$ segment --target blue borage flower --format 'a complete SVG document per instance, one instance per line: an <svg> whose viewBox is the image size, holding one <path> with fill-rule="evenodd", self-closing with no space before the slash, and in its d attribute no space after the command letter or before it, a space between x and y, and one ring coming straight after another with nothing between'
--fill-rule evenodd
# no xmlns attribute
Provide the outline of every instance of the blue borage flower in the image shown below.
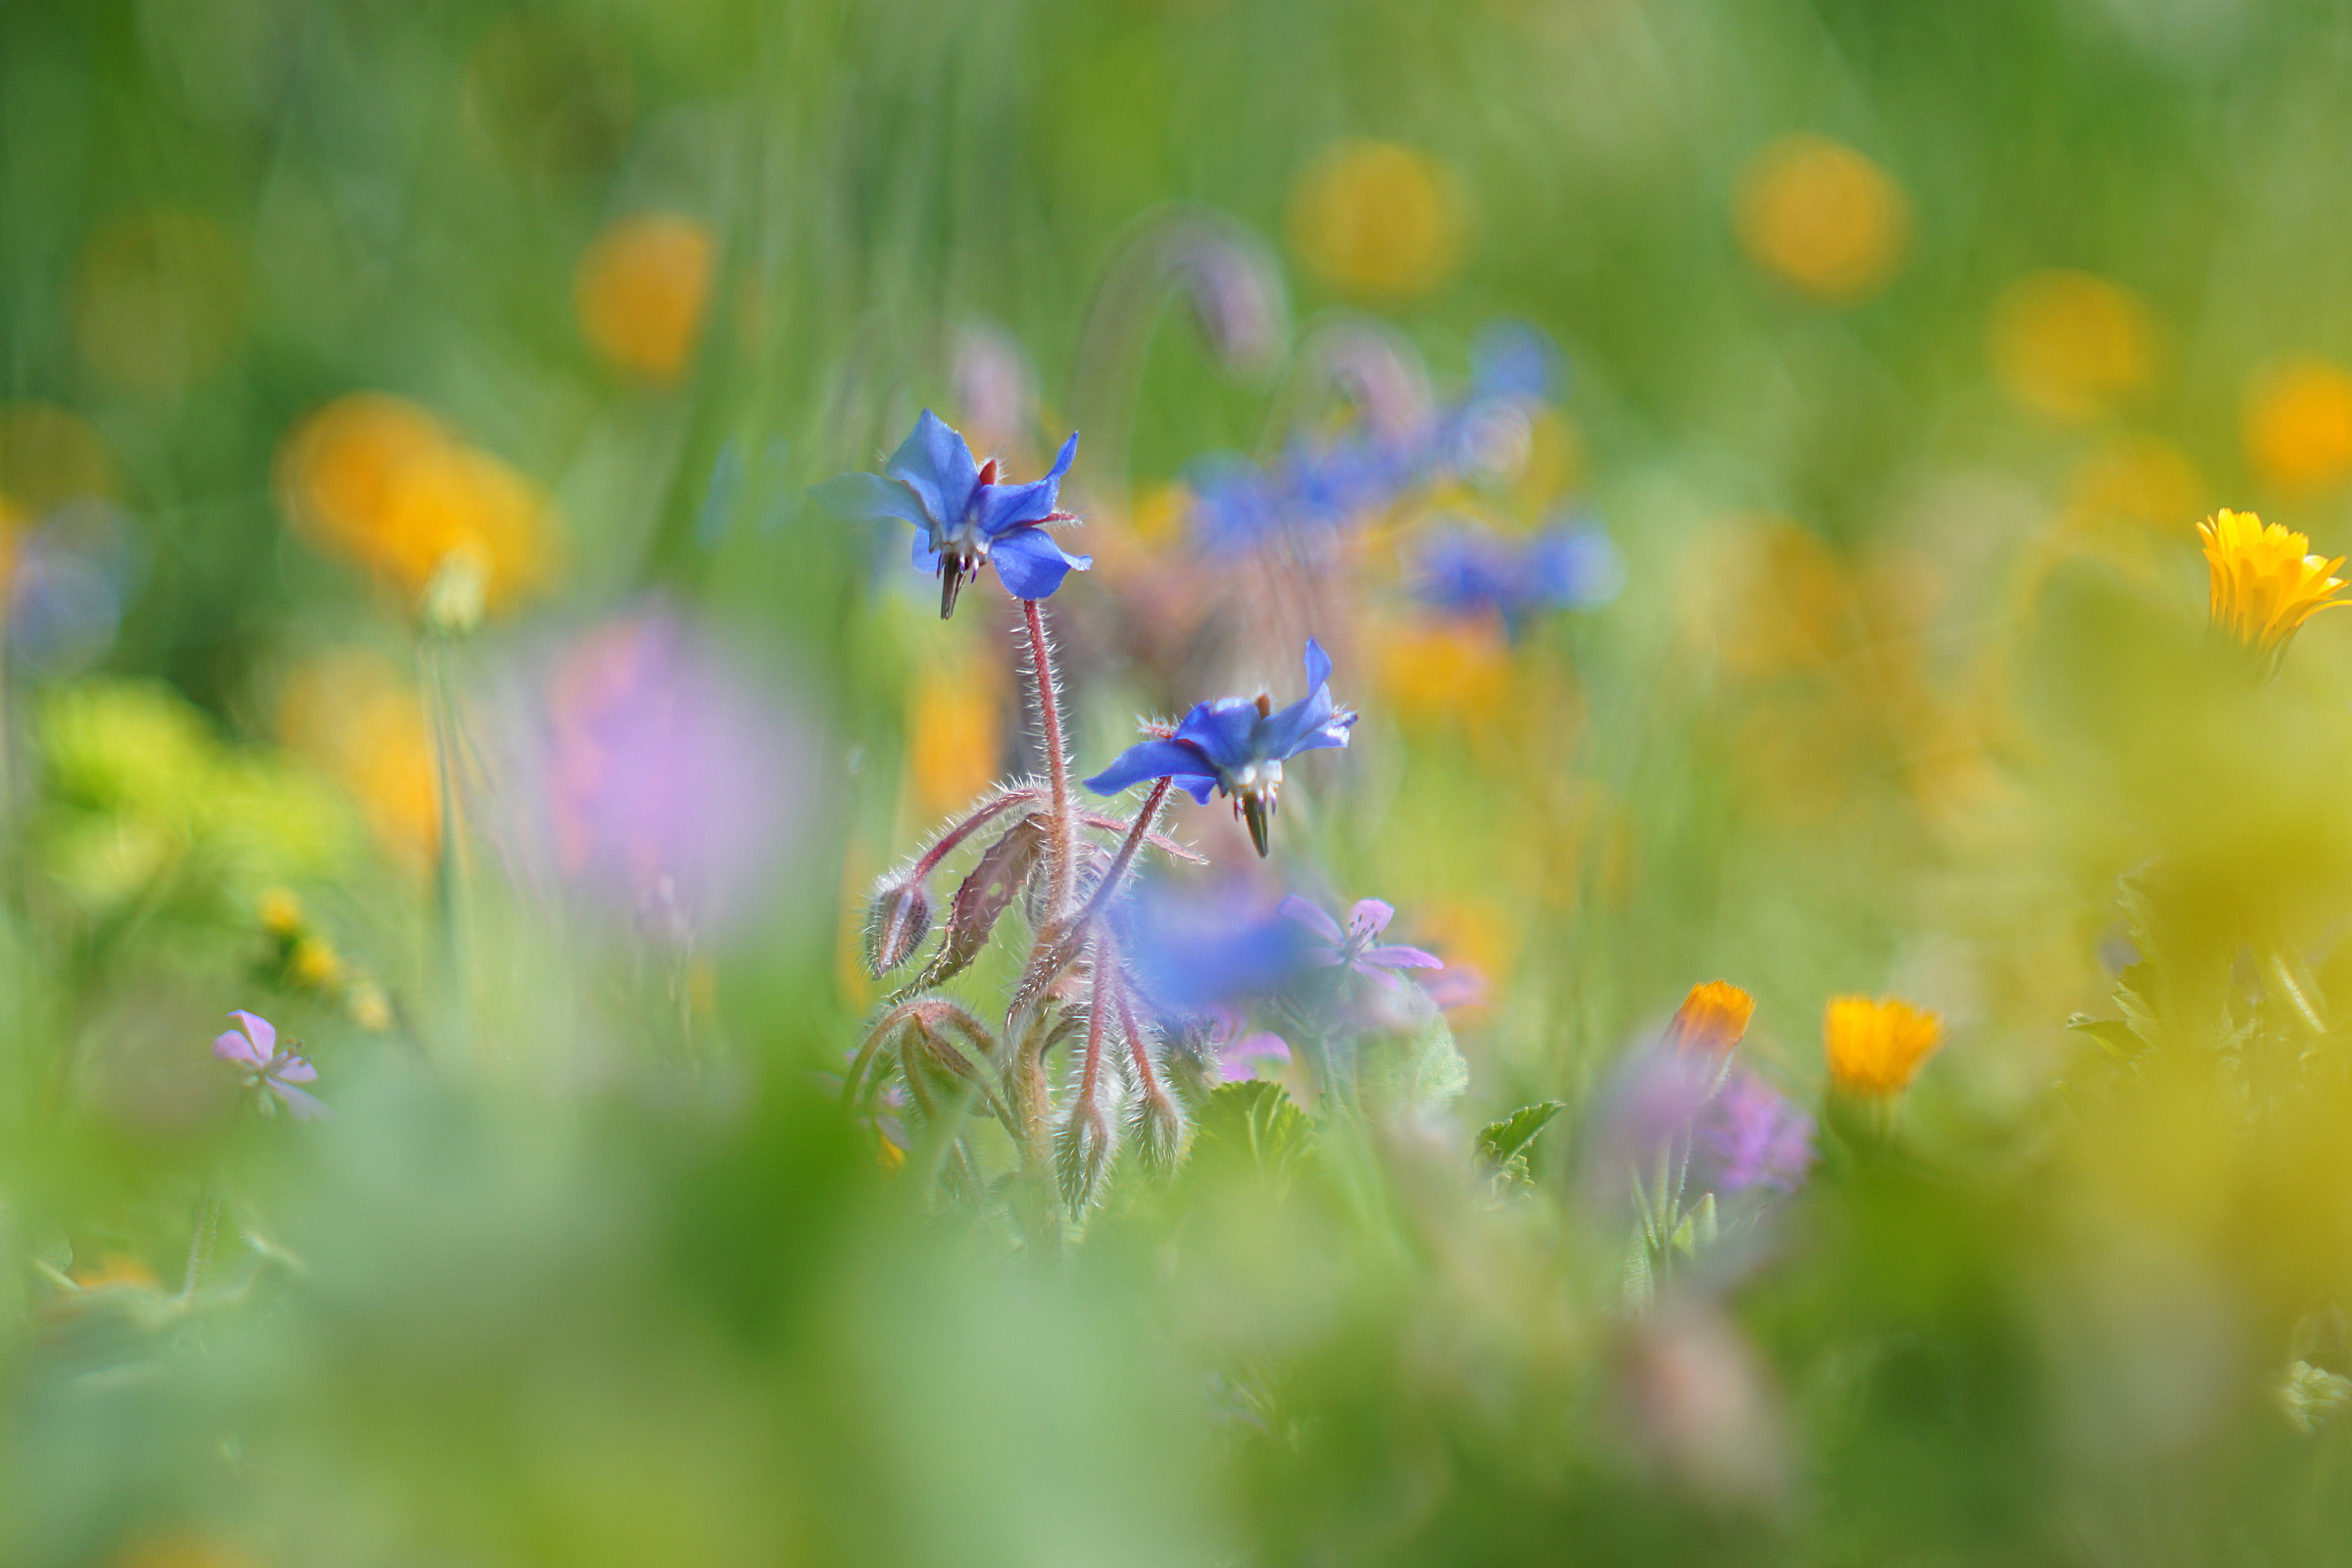
<svg viewBox="0 0 2352 1568"><path fill-rule="evenodd" d="M1414 591L1427 605L1453 615L1497 614L1514 637L1528 616L1550 609L1594 609L1612 600L1622 585L1623 567L1612 542L1596 528L1560 523L1516 541L1489 529L1455 525L1434 535L1420 552Z"/></svg>
<svg viewBox="0 0 2352 1568"><path fill-rule="evenodd" d="M1204 805L1211 790L1233 797L1261 858L1268 854L1268 825L1275 808L1285 760L1306 751L1347 746L1356 714L1337 707L1328 691L1332 661L1312 637L1303 654L1309 694L1277 712L1269 696L1221 698L1196 705L1173 729L1156 728L1086 784L1098 793L1114 794L1142 781L1167 777Z"/></svg>
<svg viewBox="0 0 2352 1568"><path fill-rule="evenodd" d="M1343 530L1404 494L1426 475L1421 443L1353 431L1314 440L1295 439L1266 466L1233 454L1217 454L1195 465L1188 479L1195 498L1189 521L1201 548L1212 553L1260 547L1284 538L1308 539Z"/></svg>
<svg viewBox="0 0 2352 1568"><path fill-rule="evenodd" d="M962 583L993 563L1008 592L1025 601L1050 598L1071 569L1088 569L1092 558L1068 554L1043 526L1071 516L1056 510L1058 486L1073 460L1078 438L1074 432L1063 445L1052 469L1041 479L1022 484L999 483L997 460L978 463L963 437L926 409L907 438L884 465L884 473L845 473L814 488L816 500L851 520L902 519L917 526L911 560L918 568L940 576L942 619L952 616Z"/></svg>

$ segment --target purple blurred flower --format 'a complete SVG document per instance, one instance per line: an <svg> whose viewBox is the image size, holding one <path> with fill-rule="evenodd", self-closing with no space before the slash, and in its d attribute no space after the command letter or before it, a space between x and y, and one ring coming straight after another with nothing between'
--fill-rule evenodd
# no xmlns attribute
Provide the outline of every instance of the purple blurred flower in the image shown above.
<svg viewBox="0 0 2352 1568"><path fill-rule="evenodd" d="M1019 342L1002 326L988 320L971 320L954 334L950 374L960 418L984 446L1001 447L1014 445L1030 427L1036 409L1035 374Z"/></svg>
<svg viewBox="0 0 2352 1568"><path fill-rule="evenodd" d="M1050 598L1071 569L1088 569L1092 558L1069 555L1042 525L1069 517L1055 509L1059 484L1073 461L1078 436L1071 434L1046 477L1024 484L999 483L996 460L980 465L962 436L925 409L908 437L886 463L884 474L845 473L814 488L815 498L851 521L897 518L916 525L912 564L942 580L942 618L951 615L962 583L992 562L1008 592L1026 601Z"/></svg>
<svg viewBox="0 0 2352 1568"><path fill-rule="evenodd" d="M1190 220L1172 236L1167 266L1183 283L1205 340L1228 369L1247 376L1259 376L1273 369L1282 355L1289 333L1288 307L1278 264L1263 242L1237 223L1215 215Z"/></svg>
<svg viewBox="0 0 2352 1568"><path fill-rule="evenodd" d="M1220 1006L1209 1009L1212 1020L1207 1042L1222 1083L1276 1077L1292 1060L1292 1051L1284 1037L1268 1031L1247 1031L1245 1015L1233 1008Z"/></svg>
<svg viewBox="0 0 2352 1568"><path fill-rule="evenodd" d="M1441 959L1421 950L1406 946L1374 946L1374 941L1396 916L1394 906L1379 899L1364 899L1354 904L1345 932L1331 915L1312 903L1295 894L1283 898L1277 910L1321 938L1324 945L1310 952L1313 961L1328 966L1348 965L1362 974L1375 977L1399 969L1443 969Z"/></svg>
<svg viewBox="0 0 2352 1568"><path fill-rule="evenodd" d="M756 693L672 612L657 606L593 626L559 651L531 698L537 744L532 761L544 807L542 843L564 879L655 918L679 938L726 924L766 885L785 843L786 826L807 804L806 740L785 716Z"/></svg>
<svg viewBox="0 0 2352 1568"><path fill-rule="evenodd" d="M1131 747L1086 785L1098 793L1114 794L1146 780L1168 777L1203 805L1212 789L1235 798L1237 813L1245 816L1259 857L1268 854L1268 827L1283 775L1282 762L1305 751L1346 747L1356 714L1337 707L1328 689L1332 661L1312 637L1304 650L1308 695L1277 712L1268 698L1226 697L1196 705L1172 732L1164 732Z"/></svg>
<svg viewBox="0 0 2352 1568"><path fill-rule="evenodd" d="M1814 1125L1810 1116L1751 1072L1734 1066L1698 1119L1693 1148L1693 1180L1723 1198L1754 1188L1791 1194L1801 1185L1813 1161Z"/></svg>
<svg viewBox="0 0 2352 1568"><path fill-rule="evenodd" d="M1669 1175L1687 1156L1694 1124L1715 1089L1719 1065L1687 1053L1645 1050L1625 1059L1600 1097L1590 1144L1592 1185L1611 1199L1623 1195L1631 1178L1652 1185L1663 1167Z"/></svg>
<svg viewBox="0 0 2352 1568"><path fill-rule="evenodd" d="M1630 1177L1651 1185L1663 1170L1671 1183L1678 1175L1688 1196L1710 1191L1721 1200L1750 1191L1792 1193L1803 1181L1813 1157L1811 1118L1750 1072L1688 1051L1651 1047L1629 1057L1603 1095L1592 1144L1592 1183L1604 1195L1623 1195Z"/></svg>
<svg viewBox="0 0 2352 1568"><path fill-rule="evenodd" d="M267 1090L296 1120L307 1120L330 1114L328 1107L313 1095L293 1085L316 1081L317 1069L290 1047L280 1048L275 1028L269 1020L249 1011L236 1010L227 1015L238 1022L238 1028L220 1034L213 1044L214 1055L236 1068L240 1082L251 1091ZM271 1102L257 1095L256 1102L267 1114Z"/></svg>
<svg viewBox="0 0 2352 1568"><path fill-rule="evenodd" d="M1458 525L1436 534L1422 550L1415 591L1424 602L1454 615L1497 614L1514 635L1529 615L1546 610L1596 608L1613 598L1622 584L1623 568L1613 545L1599 528L1559 523L1523 539L1512 539L1489 529Z"/></svg>

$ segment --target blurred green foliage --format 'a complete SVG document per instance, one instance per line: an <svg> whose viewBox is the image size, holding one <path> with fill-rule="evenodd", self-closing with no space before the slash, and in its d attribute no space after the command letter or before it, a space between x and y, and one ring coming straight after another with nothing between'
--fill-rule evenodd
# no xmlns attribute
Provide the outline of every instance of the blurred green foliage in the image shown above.
<svg viewBox="0 0 2352 1568"><path fill-rule="evenodd" d="M2338 1563L2351 1537L2352 853L2346 627L2318 617L2266 683L2209 632L2192 522L2230 504L2337 547L2352 482L2350 8L2224 0L24 0L0 6L0 527L7 537L0 841L0 1561L29 1568L551 1563ZM1333 643L1355 742L1296 769L1273 864L1283 886L1393 900L1403 932L1488 983L1448 1023L1426 999L1368 1033L1356 1110L1319 1097L1314 1063L1204 1095L1178 1171L1123 1166L1058 1258L1022 1242L997 1190L933 1192L835 1093L880 990L857 963L863 889L992 777L1038 766L996 584L942 625L903 555L807 501L810 483L874 462L932 405L1031 474L1073 425L1091 571L1054 600L1084 772L1158 712L1267 675L1287 694L1305 632ZM687 616L792 716L797 780L763 799L791 842L744 922L697 924L676 899L612 907L576 875L599 781L674 733L612 747L578 713L634 667L594 631ZM1505 479L1413 491L1314 572L1187 545L1200 458L1361 424L1342 349L1454 400L1497 317L1537 323L1568 366ZM1771 1213L1652 1259L1601 1171L1619 1061L1719 973L1759 1002L1741 1058L1820 1115L1819 1164ZM1446 620L1410 591L1416 549L1456 514L1516 533L1565 512L1604 529L1625 568L1615 603L1500 626ZM1829 1081L1816 1021L1832 994L1885 992L1939 1009L1949 1041L1897 1103L1857 1105ZM1261 364L1155 269L1154 237L1207 215L1277 290ZM206 1044L241 1006L301 1042L332 1119L267 1117ZM1174 820L1227 871L1249 855L1218 802ZM432 584L481 598L480 625L418 624ZM1019 967L996 955L957 987L996 998Z"/></svg>

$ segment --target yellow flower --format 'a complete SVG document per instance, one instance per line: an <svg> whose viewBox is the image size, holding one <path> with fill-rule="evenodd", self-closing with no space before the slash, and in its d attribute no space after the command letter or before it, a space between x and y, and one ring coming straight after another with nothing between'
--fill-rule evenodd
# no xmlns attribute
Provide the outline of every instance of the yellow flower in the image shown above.
<svg viewBox="0 0 2352 1568"><path fill-rule="evenodd" d="M2352 476L2352 374L2326 361L2302 358L2276 368L2250 390L2244 414L2243 440L2254 468L2265 482L2288 492L2307 493L2331 487Z"/></svg>
<svg viewBox="0 0 2352 1568"><path fill-rule="evenodd" d="M2344 558L2325 559L2309 553L2309 538L2278 524L2264 524L2257 514L2225 511L2197 525L2209 568L2211 620L2242 645L2275 656L2312 614L2347 603L2335 597L2346 583L2334 574L2344 564Z"/></svg>
<svg viewBox="0 0 2352 1568"><path fill-rule="evenodd" d="M2204 484L2194 466L2176 446L2155 437L2126 434L2087 456L2072 475L2069 489L2070 516L2085 526L2119 523L2170 533L2181 517L2197 512Z"/></svg>
<svg viewBox="0 0 2352 1568"><path fill-rule="evenodd" d="M307 935L296 941L288 959L288 971L299 986L327 992L340 985L345 975L341 958L324 939Z"/></svg>
<svg viewBox="0 0 2352 1568"><path fill-rule="evenodd" d="M1856 150L1827 138L1793 134L1772 142L1750 163L1738 199L1737 232L1743 249L1756 264L1815 298L1842 302L1857 300L1877 291L1897 270L1909 240L1909 212L1901 190L1882 167Z"/></svg>
<svg viewBox="0 0 2352 1568"><path fill-rule="evenodd" d="M1486 621L1432 621L1399 628L1380 646L1379 665L1382 687L1399 717L1409 725L1432 728L1455 725L1474 735L1489 737L1510 699L1512 671L1509 644L1499 624Z"/></svg>
<svg viewBox="0 0 2352 1568"><path fill-rule="evenodd" d="M699 338L713 270L714 248L710 229L696 220L671 214L648 213L621 219L597 238L581 261L575 286L575 305L584 332L598 352L619 368L657 382L674 381L688 366Z"/></svg>
<svg viewBox="0 0 2352 1568"><path fill-rule="evenodd" d="M906 770L912 808L925 822L965 808L997 777L1004 763L1005 702L1002 678L970 671L995 667L971 657L960 666L950 654L934 654L923 659L908 699ZM977 646L969 637L954 643L969 657Z"/></svg>
<svg viewBox="0 0 2352 1568"><path fill-rule="evenodd" d="M277 938L290 939L299 935L305 922L300 903L291 891L281 887L268 889L259 897L258 907L260 922L267 933Z"/></svg>
<svg viewBox="0 0 2352 1568"><path fill-rule="evenodd" d="M363 978L354 982L348 991L347 1010L354 1023L364 1030L379 1033L390 1028L393 1020L389 1000L379 984L370 979Z"/></svg>
<svg viewBox="0 0 2352 1568"><path fill-rule="evenodd" d="M2103 413L2117 398L2141 390L2153 377L2156 355L2154 328L2138 296L2108 279L2076 270L2047 270L2027 275L2004 292L1994 308L1990 348L1993 368L2006 392L2032 409L2064 420L2083 420Z"/></svg>
<svg viewBox="0 0 2352 1568"><path fill-rule="evenodd" d="M123 1286L155 1289L159 1284L156 1274L143 1261L127 1253L113 1250L103 1255L95 1265L75 1266L69 1276L85 1291Z"/></svg>
<svg viewBox="0 0 2352 1568"><path fill-rule="evenodd" d="M360 392L339 398L309 416L280 449L278 483L283 506L297 529L316 546L355 561L394 584L415 606L438 570L455 556L466 557L478 568L488 605L496 609L536 586L547 573L554 523L552 507L534 485L500 460L464 444L427 412L402 399Z"/></svg>
<svg viewBox="0 0 2352 1568"><path fill-rule="evenodd" d="M358 802L379 843L399 863L422 871L436 851L439 828L439 801L422 706L414 691L387 662L363 650L349 649L320 654L295 670L284 687L276 711L277 731L290 749L343 785Z"/></svg>
<svg viewBox="0 0 2352 1568"><path fill-rule="evenodd" d="M1737 1047L1746 1031L1756 1005L1751 995L1727 981L1715 980L1694 985L1673 1017L1666 1035L1675 1044L1726 1054Z"/></svg>
<svg viewBox="0 0 2352 1568"><path fill-rule="evenodd" d="M1825 1040L1832 1085L1850 1094L1878 1097L1889 1096L1905 1089L1940 1043L1942 1024L1939 1015L1898 999L1849 995L1831 998L1825 1014Z"/></svg>
<svg viewBox="0 0 2352 1568"><path fill-rule="evenodd" d="M1425 294L1451 276L1461 259L1466 227L1464 205L1449 170L1430 154L1412 147L1381 140L1348 138L1323 151L1303 172L1289 203L1288 226L1292 244L1312 270L1351 294L1397 301Z"/></svg>

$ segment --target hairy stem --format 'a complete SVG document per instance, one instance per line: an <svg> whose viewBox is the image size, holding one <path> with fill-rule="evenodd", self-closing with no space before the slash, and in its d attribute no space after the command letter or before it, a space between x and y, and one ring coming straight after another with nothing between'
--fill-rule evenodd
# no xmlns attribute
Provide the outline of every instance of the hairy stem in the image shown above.
<svg viewBox="0 0 2352 1568"><path fill-rule="evenodd" d="M968 816L946 831L919 858L911 874L916 879L927 877L943 859L981 827L1016 804L1025 804L1035 800L1037 792L1033 789L1008 789L972 811Z"/></svg>
<svg viewBox="0 0 2352 1568"><path fill-rule="evenodd" d="M1137 1074L1139 1094L1146 1100L1156 1098L1161 1092L1156 1072L1151 1059L1144 1033L1138 1026L1127 989L1117 974L1115 954L1106 942L1100 951L1101 961L1109 967L1098 977L1098 993L1108 991Z"/></svg>
<svg viewBox="0 0 2352 1568"><path fill-rule="evenodd" d="M1164 776L1154 781L1152 789L1135 817L1111 863L1093 892L1082 918L1091 921L1099 917L1118 889L1154 821L1172 784L1172 779Z"/></svg>
<svg viewBox="0 0 2352 1568"><path fill-rule="evenodd" d="M1060 714L1057 682L1039 601L1024 599L1022 603L1030 654L1030 674L1036 697L1049 765L1049 785L1053 815L1051 850L1051 913L1057 915L1067 908L1073 895L1076 871L1076 824L1071 808L1067 757Z"/></svg>
<svg viewBox="0 0 2352 1568"><path fill-rule="evenodd" d="M1104 1044L1106 1020L1105 994L1107 978L1105 946L1099 937L1090 947L1089 963L1093 990L1089 999L1086 1037L1077 1100L1080 1105L1090 1107L1096 1103Z"/></svg>

